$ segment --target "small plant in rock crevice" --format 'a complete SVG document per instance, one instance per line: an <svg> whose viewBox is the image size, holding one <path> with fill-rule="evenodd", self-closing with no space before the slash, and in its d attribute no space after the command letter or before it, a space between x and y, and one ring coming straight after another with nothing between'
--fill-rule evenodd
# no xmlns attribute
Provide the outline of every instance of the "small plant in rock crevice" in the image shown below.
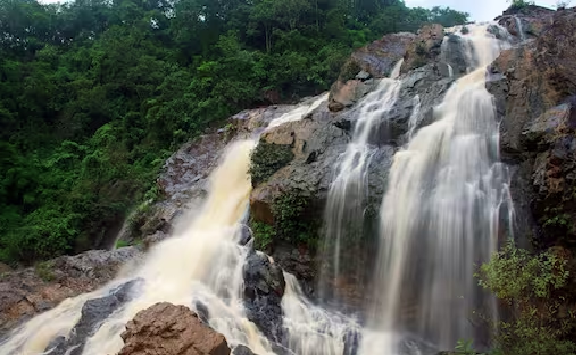
<svg viewBox="0 0 576 355"><path fill-rule="evenodd" d="M51 261L44 261L36 263L34 268L37 275L44 281L48 282L52 281L56 278L55 277L53 269L55 264Z"/></svg>
<svg viewBox="0 0 576 355"><path fill-rule="evenodd" d="M260 250L266 249L272 244L276 234L274 227L265 223L256 221L251 219L249 223L254 239L255 247Z"/></svg>

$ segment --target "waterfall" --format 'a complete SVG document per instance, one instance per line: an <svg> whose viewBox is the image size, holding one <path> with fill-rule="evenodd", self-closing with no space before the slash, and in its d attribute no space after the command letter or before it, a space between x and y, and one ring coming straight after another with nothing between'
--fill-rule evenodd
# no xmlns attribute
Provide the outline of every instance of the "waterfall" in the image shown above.
<svg viewBox="0 0 576 355"><path fill-rule="evenodd" d="M374 307L369 321L370 331L381 335L378 352L367 338L361 349L362 354L380 354L383 347L396 354L399 336L390 336L392 332L412 332L444 349L452 349L458 340L473 338L475 333L470 321L473 309L488 310L490 316L495 316L495 306L492 298L479 290L473 277L476 266L489 259L492 252L496 250L501 231L500 219L506 219L510 204L505 166L499 162L498 124L495 120L492 97L485 88L486 67L499 55L500 43L488 33L487 26L470 26L468 35L461 35L466 44L471 72L456 81L435 111L436 121L416 132L407 144L395 154L390 172L388 188L381 205L380 246L374 283L379 302Z"/></svg>
<svg viewBox="0 0 576 355"><path fill-rule="evenodd" d="M522 20L516 15L513 16L513 17L515 21L518 33L518 37L519 36L521 41L524 42L526 39L526 35L523 28Z"/></svg>
<svg viewBox="0 0 576 355"><path fill-rule="evenodd" d="M358 248L364 220L364 200L367 193L365 185L367 168L373 150L369 143L370 135L386 113L390 111L397 99L401 82L397 79L403 59L395 65L390 78L382 78L376 89L370 93L361 101L356 109L357 120L352 139L341 158L341 162L337 169L336 177L331 185L327 200L325 212L325 231L322 255L329 261L327 265L322 265L322 273L319 285L320 296L325 299L334 297L338 298L338 294L329 294L338 291L333 288L333 284L340 281L343 264L352 267L359 264L357 259L352 263L342 263L342 250L347 242L347 249ZM348 274L354 273L349 270Z"/></svg>
<svg viewBox="0 0 576 355"><path fill-rule="evenodd" d="M328 99L329 93L326 93L304 104L303 104L279 117L275 119L268 125L267 130L280 126L287 123L300 120L318 108L322 103Z"/></svg>
<svg viewBox="0 0 576 355"><path fill-rule="evenodd" d="M476 266L487 260L507 231L500 221L513 218L506 167L499 161L498 130L491 96L485 88L485 69L498 55L501 43L488 34L488 26L468 25L469 34L458 33L467 50L468 74L455 81L434 113L435 121L419 130L421 100L415 95L414 109L408 123L407 142L395 155L380 210L379 244L374 279L374 304L367 305L367 325L363 329L354 317L323 308L305 298L295 277L285 273L286 288L282 302L284 333L283 346L298 355L323 355L422 354L426 348L450 349L461 339L474 338L475 332L469 321L472 309L486 309L495 320L497 315L494 299L479 291L472 276ZM243 225L246 221L251 185L248 173L251 152L257 143L256 139L230 142L219 165L211 174L208 196L202 204L182 218L172 237L152 247L140 266L118 276L116 280L96 291L66 300L55 308L33 318L14 331L0 346L1 355L40 355L55 338L68 335L80 318L84 302L114 293L117 287L131 280L141 280L130 299L96 326L84 345L82 355L115 354L124 346L119 334L136 313L160 301L196 308L199 301L208 310L210 326L223 333L230 345L244 344L260 355L273 354L275 347L248 319L241 294L243 285L242 271L251 247L239 245ZM343 253L354 259L360 257L353 248L360 248L367 193L367 169L375 148L371 144L374 133L397 101L402 82L398 79L401 60L388 78L382 79L375 90L367 95L351 113L356 116L354 132L338 165L326 204L324 257L329 263L322 270L319 293L327 298L340 296L327 294L343 275L365 260L342 259ZM325 94L270 122L269 128L306 117L328 98Z"/></svg>
<svg viewBox="0 0 576 355"><path fill-rule="evenodd" d="M289 348L299 355L350 355L355 347L354 344L360 332L360 327L356 319L337 312L331 312L313 304L305 298L296 278L292 274L285 273L286 287L285 294L282 301L282 306L285 316L283 320L287 331L287 343Z"/></svg>
<svg viewBox="0 0 576 355"><path fill-rule="evenodd" d="M169 302L194 308L197 300L208 309L210 326L223 333L230 345L244 344L259 355L272 354L271 344L247 318L241 296L243 280L242 270L251 247L239 245L243 223L246 222L251 184L248 172L251 152L256 145L257 139L235 141L229 144L220 163L210 176L209 191L207 198L200 207L187 212L176 226L172 237L156 245L151 249L140 267L125 273L131 277L119 276L116 280L96 291L66 300L53 309L35 317L18 328L0 346L0 355L41 355L55 338L67 336L81 317L82 307L86 301L109 295L119 286L130 280L143 280L130 301L109 316L93 330L93 334L86 340L82 355L116 354L124 345L120 336L126 323L134 317L136 313L149 307L158 302ZM271 127L300 119L310 113L326 100L327 95L323 95L270 122ZM287 298L290 305L301 301L305 308L310 305L297 296ZM290 295L297 295L296 287L295 280L288 283ZM306 338L294 330L292 339ZM343 339L334 339L338 346L343 346Z"/></svg>

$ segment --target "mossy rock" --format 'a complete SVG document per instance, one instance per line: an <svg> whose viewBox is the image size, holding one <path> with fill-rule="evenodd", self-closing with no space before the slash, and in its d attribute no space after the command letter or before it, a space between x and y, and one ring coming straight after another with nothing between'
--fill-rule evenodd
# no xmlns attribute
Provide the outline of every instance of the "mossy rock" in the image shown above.
<svg viewBox="0 0 576 355"><path fill-rule="evenodd" d="M286 242L292 245L305 245L312 250L316 249L318 242L318 236L322 218L311 211L311 195L305 191L299 190L292 190L283 193L275 199L272 208L272 213L274 217L274 224L272 225L253 219L250 220L250 225L254 237L256 249L265 250L271 247L277 242L282 241Z"/></svg>
<svg viewBox="0 0 576 355"><path fill-rule="evenodd" d="M294 155L293 156L291 145L267 143L265 140L261 139L258 145L251 154L251 164L249 172L251 176L252 187L255 187L264 182L277 171L288 164L293 159Z"/></svg>

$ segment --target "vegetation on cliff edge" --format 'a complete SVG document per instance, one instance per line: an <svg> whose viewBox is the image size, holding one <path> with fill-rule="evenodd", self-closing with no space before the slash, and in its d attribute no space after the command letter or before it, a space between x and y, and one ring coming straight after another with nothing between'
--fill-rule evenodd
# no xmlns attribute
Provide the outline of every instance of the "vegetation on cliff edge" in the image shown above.
<svg viewBox="0 0 576 355"><path fill-rule="evenodd" d="M81 0L45 5L33 0L0 0L0 172L0 260L7 262L30 262L105 245L121 226L128 211L145 199L156 197L155 177L162 162L175 147L241 109L273 102L289 101L326 90L339 73L340 67L352 48L387 33L403 30L414 30L429 21L450 25L466 21L467 15L448 9L410 9L400 0L367 0L351 2L342 0L258 0L254 1L234 0L215 1L195 0L166 1L116 0Z"/></svg>

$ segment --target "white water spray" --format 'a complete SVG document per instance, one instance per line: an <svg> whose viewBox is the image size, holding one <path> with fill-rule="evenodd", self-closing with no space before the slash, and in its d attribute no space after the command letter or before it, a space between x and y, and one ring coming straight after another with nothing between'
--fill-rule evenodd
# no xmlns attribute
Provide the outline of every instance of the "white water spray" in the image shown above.
<svg viewBox="0 0 576 355"><path fill-rule="evenodd" d="M342 265L341 260L343 243L360 237L364 211L364 200L367 193L365 185L367 169L373 149L369 145L370 135L383 118L383 116L391 110L398 97L401 82L397 80L403 60L400 60L395 66L390 77L381 80L376 90L368 94L359 104L357 110L357 121L352 140L347 146L346 151L341 158L336 177L331 185L327 201L325 215L325 230L323 256L330 259L331 263L323 268L320 283L321 296L326 298L331 297L326 294L332 291L331 282L339 282Z"/></svg>

